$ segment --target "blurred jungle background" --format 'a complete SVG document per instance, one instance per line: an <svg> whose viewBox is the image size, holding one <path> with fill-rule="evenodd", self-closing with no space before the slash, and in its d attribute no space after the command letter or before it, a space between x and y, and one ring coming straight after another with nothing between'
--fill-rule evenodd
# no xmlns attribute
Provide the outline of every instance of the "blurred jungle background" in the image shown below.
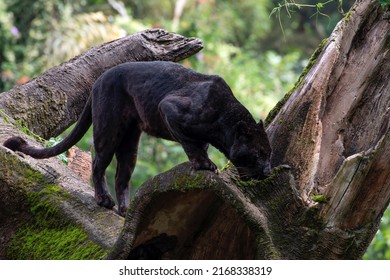
<svg viewBox="0 0 390 280"><path fill-rule="evenodd" d="M190 37L197 37L203 40L204 50L181 63L200 72L220 75L226 80L239 100L246 106L256 119L264 119L273 107L294 85L313 52L323 39L327 38L337 23L348 11L354 0L185 0L83 0L79 1L63 0L0 0L0 93L24 83L48 69L76 56L92 47L111 40L149 28L162 28ZM143 135L140 146L137 166L132 178L133 191L149 178L187 160L182 148L177 144ZM381 226L364 259L390 259L390 214L388 210L382 220ZM226 160L216 149L210 148L210 157L221 168L226 164ZM92 129L78 145L82 150L92 150ZM115 161L107 171L108 180L112 187L115 170ZM51 142L60 141L59 137Z"/></svg>

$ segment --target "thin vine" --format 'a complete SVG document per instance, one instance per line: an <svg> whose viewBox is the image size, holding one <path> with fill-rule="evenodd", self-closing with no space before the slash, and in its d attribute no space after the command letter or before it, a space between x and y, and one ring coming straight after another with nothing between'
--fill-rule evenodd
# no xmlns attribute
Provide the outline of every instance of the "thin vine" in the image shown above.
<svg viewBox="0 0 390 280"><path fill-rule="evenodd" d="M270 14L270 17L274 15L277 17L280 26L284 37L285 37L285 33L283 25L281 19L282 10L285 10L288 18L292 18L292 14L294 11L294 9L314 9L314 12L311 17L316 17L317 20L319 16L330 18L328 15L322 12L323 8L327 5L333 2L338 2L338 10L342 15L346 15L345 14L342 8L343 0L330 0L322 2L319 2L315 4L306 4L298 3L294 0L284 0L278 4L278 6L273 9ZM383 1L390 1L388 0L380 0Z"/></svg>

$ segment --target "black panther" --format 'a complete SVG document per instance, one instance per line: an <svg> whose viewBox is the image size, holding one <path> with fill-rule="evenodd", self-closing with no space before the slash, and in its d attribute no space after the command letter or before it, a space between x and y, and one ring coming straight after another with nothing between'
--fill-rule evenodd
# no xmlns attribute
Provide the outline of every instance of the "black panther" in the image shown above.
<svg viewBox="0 0 390 280"><path fill-rule="evenodd" d="M64 152L79 141L93 122L93 132L95 152L92 174L96 200L99 205L111 209L115 204L106 187L105 172L115 153L117 160L115 187L119 213L124 216L128 203L129 182L136 163L138 145L141 133L145 132L153 136L179 142L182 146L195 170L208 170L216 172L217 168L207 155L208 144L215 146L235 165L241 178L246 179L251 178L262 179L268 176L270 172L271 147L262 122L257 123L246 108L236 99L226 82L219 76L201 74L175 63L174 62L130 62L118 65L108 70L99 77L93 85L92 92L77 124L72 132L61 142L51 148L35 148L19 137L13 137L4 142L4 146L14 151L20 151L35 158L48 158Z"/></svg>

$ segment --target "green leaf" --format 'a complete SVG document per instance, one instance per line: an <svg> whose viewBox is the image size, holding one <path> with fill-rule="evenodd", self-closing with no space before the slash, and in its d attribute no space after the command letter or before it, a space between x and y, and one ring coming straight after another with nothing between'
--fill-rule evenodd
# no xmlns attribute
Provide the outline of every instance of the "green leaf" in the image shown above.
<svg viewBox="0 0 390 280"><path fill-rule="evenodd" d="M57 137L53 137L49 139L49 140L45 142L45 146L47 147L51 147L54 146L59 143L63 140L62 137L58 136ZM67 165L69 161L65 153L63 153L57 156L57 158L61 160L61 161Z"/></svg>

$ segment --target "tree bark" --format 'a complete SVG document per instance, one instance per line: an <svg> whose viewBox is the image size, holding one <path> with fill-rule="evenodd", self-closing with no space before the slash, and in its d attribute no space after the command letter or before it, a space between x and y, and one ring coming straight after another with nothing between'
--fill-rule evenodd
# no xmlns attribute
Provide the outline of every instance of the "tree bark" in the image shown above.
<svg viewBox="0 0 390 280"><path fill-rule="evenodd" d="M268 131L274 150L273 164L285 163L291 166L302 196L308 205L315 205L312 201L313 195L322 195L327 202L319 206L318 216L325 227L318 246L328 250L326 257L339 258L353 258L361 256L372 239L390 199L390 145L389 141L390 93L390 71L389 8L381 8L378 1L357 1L356 5L337 27L326 43L316 62L269 126ZM356 249L354 255L347 250Z"/></svg>
<svg viewBox="0 0 390 280"><path fill-rule="evenodd" d="M145 183L130 207L123 230L108 258L229 259L358 259L362 257L377 230L381 218L390 201L390 133L389 129L390 105L390 71L389 8L381 7L377 0L362 0L356 2L352 9L337 26L331 36L317 50L294 88L277 106L268 119L267 129L273 150L272 162L274 167L271 177L263 181L240 182L231 168L219 176L205 172L191 173L188 166L180 166Z"/></svg>
<svg viewBox="0 0 390 280"><path fill-rule="evenodd" d="M89 259L104 258L115 242L123 225L124 220L113 211L97 206L93 198L93 191L86 179L79 175L90 162L84 158L68 165L75 166L76 174L56 158L39 160L14 153L0 145L0 258L27 259ZM0 95L0 142L2 143L12 135L22 134L12 124L12 118L22 121L27 127L45 138L59 134L78 118L94 81L105 70L122 62L141 60L165 60L178 61L194 54L203 47L199 39L185 37L159 29L151 29L97 47L57 67L52 68L27 84L20 86ZM75 154L72 159L79 156Z"/></svg>

